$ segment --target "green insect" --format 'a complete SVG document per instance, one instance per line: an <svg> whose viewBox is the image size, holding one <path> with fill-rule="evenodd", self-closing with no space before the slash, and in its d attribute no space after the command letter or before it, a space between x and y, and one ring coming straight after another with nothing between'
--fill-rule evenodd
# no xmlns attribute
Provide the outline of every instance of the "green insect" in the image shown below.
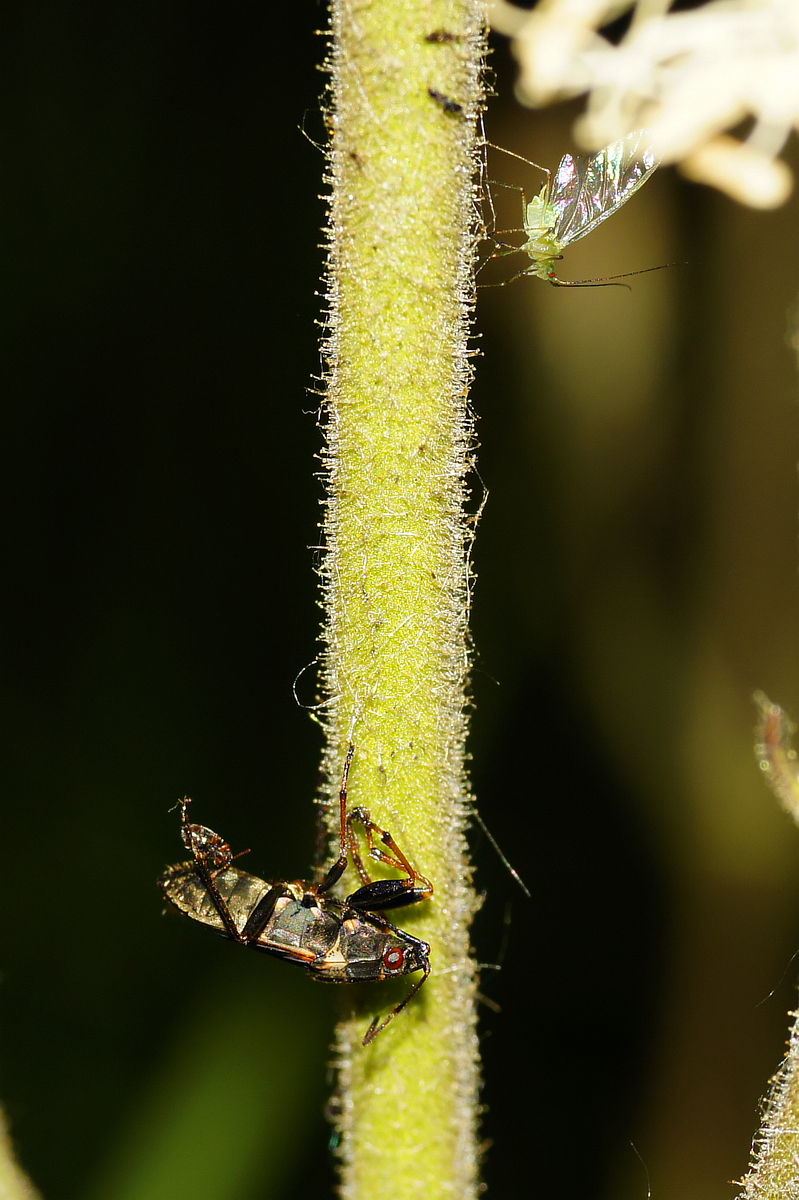
<svg viewBox="0 0 799 1200"><path fill-rule="evenodd" d="M523 276L535 276L561 287L601 286L628 275L646 273L639 271L599 279L564 281L555 274L555 267L567 246L585 236L614 213L637 191L656 169L660 160L648 144L646 131L637 131L589 157L565 155L554 173L511 151L495 146L499 150L545 172L546 180L538 195L528 201L523 188L510 184L501 184L522 192L524 245L516 246L493 239L500 248L492 258L518 253L528 254L532 264L512 277L507 283Z"/></svg>

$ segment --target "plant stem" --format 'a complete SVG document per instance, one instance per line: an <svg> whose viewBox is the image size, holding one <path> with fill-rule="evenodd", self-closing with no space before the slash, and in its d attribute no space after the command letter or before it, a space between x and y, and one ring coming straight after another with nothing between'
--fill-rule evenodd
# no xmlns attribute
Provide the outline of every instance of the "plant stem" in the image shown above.
<svg viewBox="0 0 799 1200"><path fill-rule="evenodd" d="M4 1200L39 1200L39 1194L17 1164L15 1160L4 1114L0 1110L0 1197Z"/></svg>
<svg viewBox="0 0 799 1200"><path fill-rule="evenodd" d="M473 429L465 395L470 377L466 330L473 298L471 277L477 228L474 182L483 49L482 16L477 0L333 0L331 60L332 122L328 339L326 556L324 565L326 726L331 832L342 765L349 741L356 746L350 781L352 801L367 808L436 887L432 901L403 911L401 925L431 943L433 975L411 1005L366 1050L360 1045L369 1019L360 1013L343 1022L338 1033L339 1099L343 1192L347 1200L469 1198L475 1194L477 1054L474 1006L474 965L469 956L468 926L475 907L464 837L467 800L464 767L469 521L463 511ZM383 984L367 990L369 1013L388 1012L399 995Z"/></svg>
<svg viewBox="0 0 799 1200"><path fill-rule="evenodd" d="M799 1012L792 1014L794 1021L786 1056L771 1084L771 1089L763 1105L761 1125L754 1143L750 1171L742 1181L741 1200L796 1200L799 1195L799 1044ZM753 698L760 714L756 752L758 763L770 787L784 808L799 824L799 773L796 755L790 740L795 728L781 707L773 703L761 692L756 692Z"/></svg>

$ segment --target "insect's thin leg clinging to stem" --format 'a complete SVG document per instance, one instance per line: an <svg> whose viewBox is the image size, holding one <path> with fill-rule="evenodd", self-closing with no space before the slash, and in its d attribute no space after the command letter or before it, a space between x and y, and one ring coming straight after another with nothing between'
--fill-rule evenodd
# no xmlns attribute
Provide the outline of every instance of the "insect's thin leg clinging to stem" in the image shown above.
<svg viewBox="0 0 799 1200"><path fill-rule="evenodd" d="M352 820L363 810L355 810L348 816L347 827L347 831L349 850L355 868L364 886L368 886L372 884L372 879L364 864L357 838L352 827Z"/></svg>
<svg viewBox="0 0 799 1200"><path fill-rule="evenodd" d="M510 243L506 243L497 238L493 238L494 241L501 249L492 255L491 258L504 257L516 253L523 253L525 248L516 246Z"/></svg>
<svg viewBox="0 0 799 1200"><path fill-rule="evenodd" d="M487 145L521 161L527 165L543 172L546 177L545 185L542 193L544 206L548 205L552 189L552 173L550 169L542 166L512 151L508 150L488 141ZM494 183L520 192L522 196L523 214L523 221L526 225L528 202L526 191L521 185L490 180Z"/></svg>
<svg viewBox="0 0 799 1200"><path fill-rule="evenodd" d="M419 872L415 869L401 850L391 834L372 821L367 811L362 808L355 808L349 816L348 823L350 828L352 852L356 865L360 858L360 854L352 827L353 820L358 820L363 825L366 835L369 856L394 869L402 871L407 875L407 889L421 892L418 899L429 898L433 893L432 884ZM366 885L371 882L361 861L361 877ZM375 834L390 852L383 850L376 844Z"/></svg>
<svg viewBox="0 0 799 1200"><path fill-rule="evenodd" d="M528 202L526 190L520 185L496 180L489 180L488 182L501 187L518 192L521 196L523 226L519 228L514 228L506 230L492 230L492 236L496 233L525 233L524 222L526 217Z"/></svg>
<svg viewBox="0 0 799 1200"><path fill-rule="evenodd" d="M477 285L481 289L487 288L504 287L522 277L535 275L535 268L529 267L518 272L506 280L491 284L483 284ZM560 254L557 258L563 258Z"/></svg>
<svg viewBox="0 0 799 1200"><path fill-rule="evenodd" d="M340 816L340 850L338 859L333 864L317 889L317 894L322 894L331 888L341 877L346 869L348 858L348 850L350 842L347 814L348 784L349 772L355 749L354 745L350 742L345 760L339 794Z"/></svg>
<svg viewBox="0 0 799 1200"><path fill-rule="evenodd" d="M521 155L497 144L487 141L486 145L520 161L540 171L546 175L548 187L551 182L552 173L551 169L544 167Z"/></svg>

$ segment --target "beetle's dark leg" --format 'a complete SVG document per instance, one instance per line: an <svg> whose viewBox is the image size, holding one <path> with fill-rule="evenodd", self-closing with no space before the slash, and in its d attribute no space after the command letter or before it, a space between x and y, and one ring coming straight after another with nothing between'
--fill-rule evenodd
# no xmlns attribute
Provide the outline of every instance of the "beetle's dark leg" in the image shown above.
<svg viewBox="0 0 799 1200"><path fill-rule="evenodd" d="M391 878L375 880L357 890L346 898L346 902L349 907L357 911L365 911L377 916L380 910L395 908L411 905L423 900L429 899L432 893L432 885L417 888L412 885L412 881Z"/></svg>
<svg viewBox="0 0 799 1200"><path fill-rule="evenodd" d="M195 862L195 868L203 883L225 928L227 935L233 940L246 945L246 941L240 933L238 929L227 904L219 892L216 886L213 873L209 870L202 858L196 857Z"/></svg>
<svg viewBox="0 0 799 1200"><path fill-rule="evenodd" d="M241 933L241 939L244 943L249 944L257 940L265 928L272 916L278 899L283 896L292 894L283 884L275 884L263 896L251 913Z"/></svg>
<svg viewBox="0 0 799 1200"><path fill-rule="evenodd" d="M375 1017L361 1043L365 1046L370 1044L405 1007L418 992L427 979L431 972L430 961L426 959L423 967L424 973L422 978L393 1010L384 1018Z"/></svg>
<svg viewBox="0 0 799 1200"><path fill-rule="evenodd" d="M349 772L355 748L350 742L345 762L339 796L340 806L340 851L338 859L333 864L316 890L318 895L329 890L342 876L347 866L349 847L347 809L348 781Z"/></svg>

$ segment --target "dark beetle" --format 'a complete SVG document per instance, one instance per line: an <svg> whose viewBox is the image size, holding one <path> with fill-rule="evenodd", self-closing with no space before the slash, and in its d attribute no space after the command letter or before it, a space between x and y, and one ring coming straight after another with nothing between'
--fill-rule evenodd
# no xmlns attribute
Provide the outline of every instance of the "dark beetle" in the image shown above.
<svg viewBox="0 0 799 1200"><path fill-rule="evenodd" d="M230 939L305 967L318 980L335 983L378 981L422 970L425 974L383 1021L375 1017L362 1042L367 1046L411 1000L430 974L429 944L395 927L382 914L382 910L410 905L433 895L433 885L412 867L389 833L376 825L362 807L347 813L347 778L354 751L352 744L347 755L340 793L340 855L319 884L294 881L270 883L231 865L234 857L227 843L213 830L188 822L189 798L181 801L181 834L193 860L168 868L157 882L169 901L181 912ZM352 826L357 819L364 827L370 856L405 873L407 878L371 880L366 872ZM344 873L350 854L363 885L342 901L326 894ZM376 836L387 851L374 844Z"/></svg>

